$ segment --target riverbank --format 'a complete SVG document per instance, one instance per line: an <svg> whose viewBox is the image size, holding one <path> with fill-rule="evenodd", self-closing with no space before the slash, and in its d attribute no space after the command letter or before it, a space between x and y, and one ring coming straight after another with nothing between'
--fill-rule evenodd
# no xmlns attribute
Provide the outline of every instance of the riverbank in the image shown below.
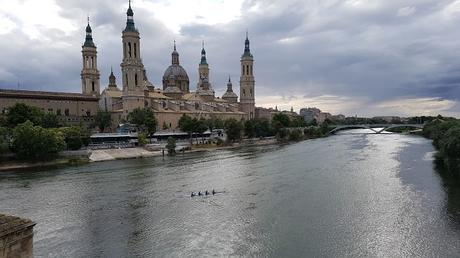
<svg viewBox="0 0 460 258"><path fill-rule="evenodd" d="M90 162L100 162L117 160L132 159L147 158L164 155L162 150L153 151L147 150L141 147L135 147L133 148L110 149L92 150L70 151L62 152L58 158L47 161L18 161L14 160L10 161L5 161L0 164L0 172L5 171L22 170L36 168L82 164ZM217 145L213 144L201 145L194 145L191 150L187 150L183 152L184 154L198 152L210 151L245 147L277 144L279 142L274 138L268 138L266 139L246 139L239 143L234 143L230 145Z"/></svg>

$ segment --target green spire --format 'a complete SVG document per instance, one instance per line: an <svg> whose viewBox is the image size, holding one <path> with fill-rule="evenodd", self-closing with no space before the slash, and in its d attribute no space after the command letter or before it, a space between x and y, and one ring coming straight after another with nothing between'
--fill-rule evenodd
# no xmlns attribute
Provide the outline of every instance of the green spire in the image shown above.
<svg viewBox="0 0 460 258"><path fill-rule="evenodd" d="M96 47L93 41L92 35L92 31L91 27L89 23L89 15L88 17L88 23L86 27L86 36L85 41L83 45L83 47Z"/></svg>
<svg viewBox="0 0 460 258"><path fill-rule="evenodd" d="M250 42L248 38L248 31L246 31L245 49L244 52L243 57L252 57L252 55L250 51Z"/></svg>
<svg viewBox="0 0 460 258"><path fill-rule="evenodd" d="M204 39L202 42L201 60L200 64L202 64L207 65L206 52L204 48Z"/></svg>
<svg viewBox="0 0 460 258"><path fill-rule="evenodd" d="M125 31L137 31L135 27L133 16L134 16L134 13L131 7L131 0L129 0L129 7L127 11L127 21Z"/></svg>

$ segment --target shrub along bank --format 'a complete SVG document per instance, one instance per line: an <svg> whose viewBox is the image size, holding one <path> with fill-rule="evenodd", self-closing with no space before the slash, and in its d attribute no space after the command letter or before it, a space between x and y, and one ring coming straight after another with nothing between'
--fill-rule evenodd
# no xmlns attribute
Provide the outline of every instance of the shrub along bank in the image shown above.
<svg viewBox="0 0 460 258"><path fill-rule="evenodd" d="M447 119L449 120L436 119L426 124L423 130L423 135L428 138L433 140L433 145L438 151L436 155L437 163L445 167L447 171L457 178L460 178L460 120L456 119Z"/></svg>

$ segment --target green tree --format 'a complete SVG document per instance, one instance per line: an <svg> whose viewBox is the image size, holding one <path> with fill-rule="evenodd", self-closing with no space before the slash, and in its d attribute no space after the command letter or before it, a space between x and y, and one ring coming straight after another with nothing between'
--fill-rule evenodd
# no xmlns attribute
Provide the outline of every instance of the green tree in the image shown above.
<svg viewBox="0 0 460 258"><path fill-rule="evenodd" d="M302 116L297 116L293 118L290 122L290 127L305 127L306 125L306 123Z"/></svg>
<svg viewBox="0 0 460 258"><path fill-rule="evenodd" d="M290 126L290 121L289 117L285 114L281 113L278 113L274 115L272 119L272 126L279 139L284 139L287 134L288 133L283 132L283 129ZM284 135L279 135L282 134Z"/></svg>
<svg viewBox="0 0 460 258"><path fill-rule="evenodd" d="M263 119L257 119L256 128L256 136L259 137L264 137L271 136L273 135L273 131L270 124L269 120L265 118L261 118Z"/></svg>
<svg viewBox="0 0 460 258"><path fill-rule="evenodd" d="M157 125L157 121L151 108L137 108L128 114L128 121L133 124L136 124L142 132L144 132L148 134L150 138L151 138L156 131Z"/></svg>
<svg viewBox="0 0 460 258"><path fill-rule="evenodd" d="M244 126L244 131L247 137L252 138L256 137L257 132L256 134L257 121L254 119L249 120L245 121Z"/></svg>
<svg viewBox="0 0 460 258"><path fill-rule="evenodd" d="M178 124L180 130L189 134L190 142L191 145L192 143L192 138L195 128L195 123L191 117L185 114L179 119Z"/></svg>
<svg viewBox="0 0 460 258"><path fill-rule="evenodd" d="M289 132L289 141L298 141L302 140L303 134L301 130L299 129L294 129Z"/></svg>
<svg viewBox="0 0 460 258"><path fill-rule="evenodd" d="M166 148L168 152L168 155L174 155L175 153L176 143L176 139L172 137L168 137L167 142Z"/></svg>
<svg viewBox="0 0 460 258"><path fill-rule="evenodd" d="M232 142L239 141L241 138L241 134L244 128L244 127L241 121L239 121L233 118L231 118L225 121L225 129L227 136L227 140Z"/></svg>
<svg viewBox="0 0 460 258"><path fill-rule="evenodd" d="M110 127L112 124L112 120L110 112L104 111L98 111L98 112L94 117L94 126L99 128L99 132L104 132L106 128Z"/></svg>
<svg viewBox="0 0 460 258"><path fill-rule="evenodd" d="M13 131L13 150L19 158L28 159L38 159L51 157L64 149L65 145L64 136L59 131L51 129L46 129L39 126L35 126L32 122L28 121L18 125Z"/></svg>
<svg viewBox="0 0 460 258"><path fill-rule="evenodd" d="M39 125L42 123L42 119L44 115L44 112L39 109L39 108L31 106L29 106L23 103L16 103L16 104L8 109L7 118L6 118L8 126L12 128L16 127L19 124L23 123L27 121L31 121L34 125Z"/></svg>
<svg viewBox="0 0 460 258"><path fill-rule="evenodd" d="M195 123L195 132L199 134L203 135L203 134L207 129L208 131L208 128L206 120L202 118L203 119L196 120Z"/></svg>
<svg viewBox="0 0 460 258"><path fill-rule="evenodd" d="M88 142L87 138L89 138L88 134L84 128L80 126L72 126L70 127L64 127L59 130L63 134L67 149L72 150L77 150L81 149L86 142Z"/></svg>
<svg viewBox="0 0 460 258"><path fill-rule="evenodd" d="M146 135L142 133L138 133L138 143L141 147L142 146L146 145L148 141L147 142Z"/></svg>
<svg viewBox="0 0 460 258"><path fill-rule="evenodd" d="M0 127L0 155L3 154L7 153L9 150L9 141L10 135L9 137L9 132L8 128L4 127Z"/></svg>
<svg viewBox="0 0 460 258"><path fill-rule="evenodd" d="M59 119L57 115L50 113L48 113L43 115L41 123L41 126L45 128L57 128L61 126Z"/></svg>

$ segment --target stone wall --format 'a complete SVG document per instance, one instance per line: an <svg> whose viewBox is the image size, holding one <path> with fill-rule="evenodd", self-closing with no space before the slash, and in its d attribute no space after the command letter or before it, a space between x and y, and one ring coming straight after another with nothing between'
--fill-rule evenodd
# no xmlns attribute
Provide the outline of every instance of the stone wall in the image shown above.
<svg viewBox="0 0 460 258"><path fill-rule="evenodd" d="M0 214L0 258L33 258L33 228L36 224L30 220L22 219L17 217L5 215Z"/></svg>

